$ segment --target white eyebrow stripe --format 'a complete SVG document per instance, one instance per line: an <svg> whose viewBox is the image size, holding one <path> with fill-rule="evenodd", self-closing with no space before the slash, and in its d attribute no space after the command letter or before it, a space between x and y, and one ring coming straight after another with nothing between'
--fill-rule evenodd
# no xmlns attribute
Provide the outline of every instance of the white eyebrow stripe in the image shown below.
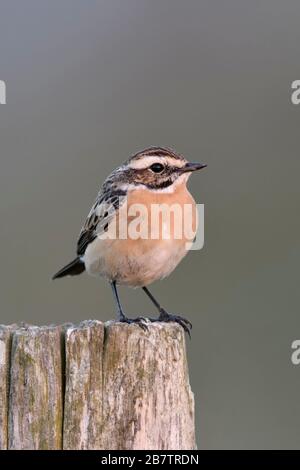
<svg viewBox="0 0 300 470"><path fill-rule="evenodd" d="M135 161L134 160L129 163L129 167L133 169L145 169L155 163L160 163L165 165L174 166L180 168L184 166L186 162L183 160L178 160L171 157L163 157L149 156L145 155L145 156Z"/></svg>

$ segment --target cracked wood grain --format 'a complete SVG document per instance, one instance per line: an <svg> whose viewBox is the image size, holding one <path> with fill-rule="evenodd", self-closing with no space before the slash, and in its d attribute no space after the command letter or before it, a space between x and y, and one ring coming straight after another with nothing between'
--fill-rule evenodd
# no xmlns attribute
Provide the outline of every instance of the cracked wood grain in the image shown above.
<svg viewBox="0 0 300 470"><path fill-rule="evenodd" d="M62 362L61 339L61 327L31 327L18 329L13 336L11 360L9 407L9 449L27 449L53 450L62 448Z"/></svg>
<svg viewBox="0 0 300 470"><path fill-rule="evenodd" d="M195 449L194 412L194 400L189 383L184 334L182 329L179 325L172 323L165 324L159 323L149 325L149 330L145 332L135 325L113 324L107 326L106 340L104 349L103 366L103 426L104 430L102 447L108 449L153 449L158 450Z"/></svg>
<svg viewBox="0 0 300 470"><path fill-rule="evenodd" d="M86 321L76 326L70 326L66 331L65 343L66 359L66 381L65 396L64 419L64 428L63 445L64 449L91 449L101 449L102 414L102 357L104 338L104 324L98 321Z"/></svg>
<svg viewBox="0 0 300 470"><path fill-rule="evenodd" d="M13 331L18 327L15 325L0 325L0 450L6 450L8 443L8 404L9 382L10 358L11 343Z"/></svg>

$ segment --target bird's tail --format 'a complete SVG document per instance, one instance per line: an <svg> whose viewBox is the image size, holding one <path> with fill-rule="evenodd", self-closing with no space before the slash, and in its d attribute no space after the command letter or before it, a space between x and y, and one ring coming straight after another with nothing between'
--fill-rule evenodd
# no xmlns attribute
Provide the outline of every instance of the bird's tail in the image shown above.
<svg viewBox="0 0 300 470"><path fill-rule="evenodd" d="M70 275L72 276L81 274L85 270L85 266L82 260L78 257L72 261L64 267L57 272L57 273L53 275L52 279L55 279Z"/></svg>

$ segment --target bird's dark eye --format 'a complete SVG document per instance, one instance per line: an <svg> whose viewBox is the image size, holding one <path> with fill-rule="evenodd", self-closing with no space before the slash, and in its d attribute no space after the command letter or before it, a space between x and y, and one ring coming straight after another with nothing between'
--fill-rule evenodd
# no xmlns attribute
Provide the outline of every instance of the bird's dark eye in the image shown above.
<svg viewBox="0 0 300 470"><path fill-rule="evenodd" d="M164 170L164 166L162 164L158 163L153 163L150 167L151 170L155 173L160 173Z"/></svg>

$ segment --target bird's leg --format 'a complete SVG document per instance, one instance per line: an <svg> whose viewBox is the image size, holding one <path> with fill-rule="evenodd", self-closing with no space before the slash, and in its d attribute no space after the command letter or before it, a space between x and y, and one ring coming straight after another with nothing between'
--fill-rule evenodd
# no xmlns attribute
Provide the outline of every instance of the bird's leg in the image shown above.
<svg viewBox="0 0 300 470"><path fill-rule="evenodd" d="M148 329L146 324L144 323L142 318L130 319L126 317L123 311L120 301L115 281L114 281L110 283L110 284L112 288L113 294L117 307L118 321L130 324L131 323L137 323L142 329L146 330Z"/></svg>
<svg viewBox="0 0 300 470"><path fill-rule="evenodd" d="M119 297L117 290L116 283L114 280L111 284L112 289L114 298L117 306L118 320L121 321L125 321L126 319L126 317L123 312Z"/></svg>
<svg viewBox="0 0 300 470"><path fill-rule="evenodd" d="M156 319L149 318L150 321L154 322L158 321L159 322L174 322L179 323L188 334L190 337L190 331L192 327L192 325L190 321L178 315L169 314L166 310L162 308L158 301L157 301L148 289L148 288L144 286L143 289L147 296L148 296L159 312L159 317Z"/></svg>

